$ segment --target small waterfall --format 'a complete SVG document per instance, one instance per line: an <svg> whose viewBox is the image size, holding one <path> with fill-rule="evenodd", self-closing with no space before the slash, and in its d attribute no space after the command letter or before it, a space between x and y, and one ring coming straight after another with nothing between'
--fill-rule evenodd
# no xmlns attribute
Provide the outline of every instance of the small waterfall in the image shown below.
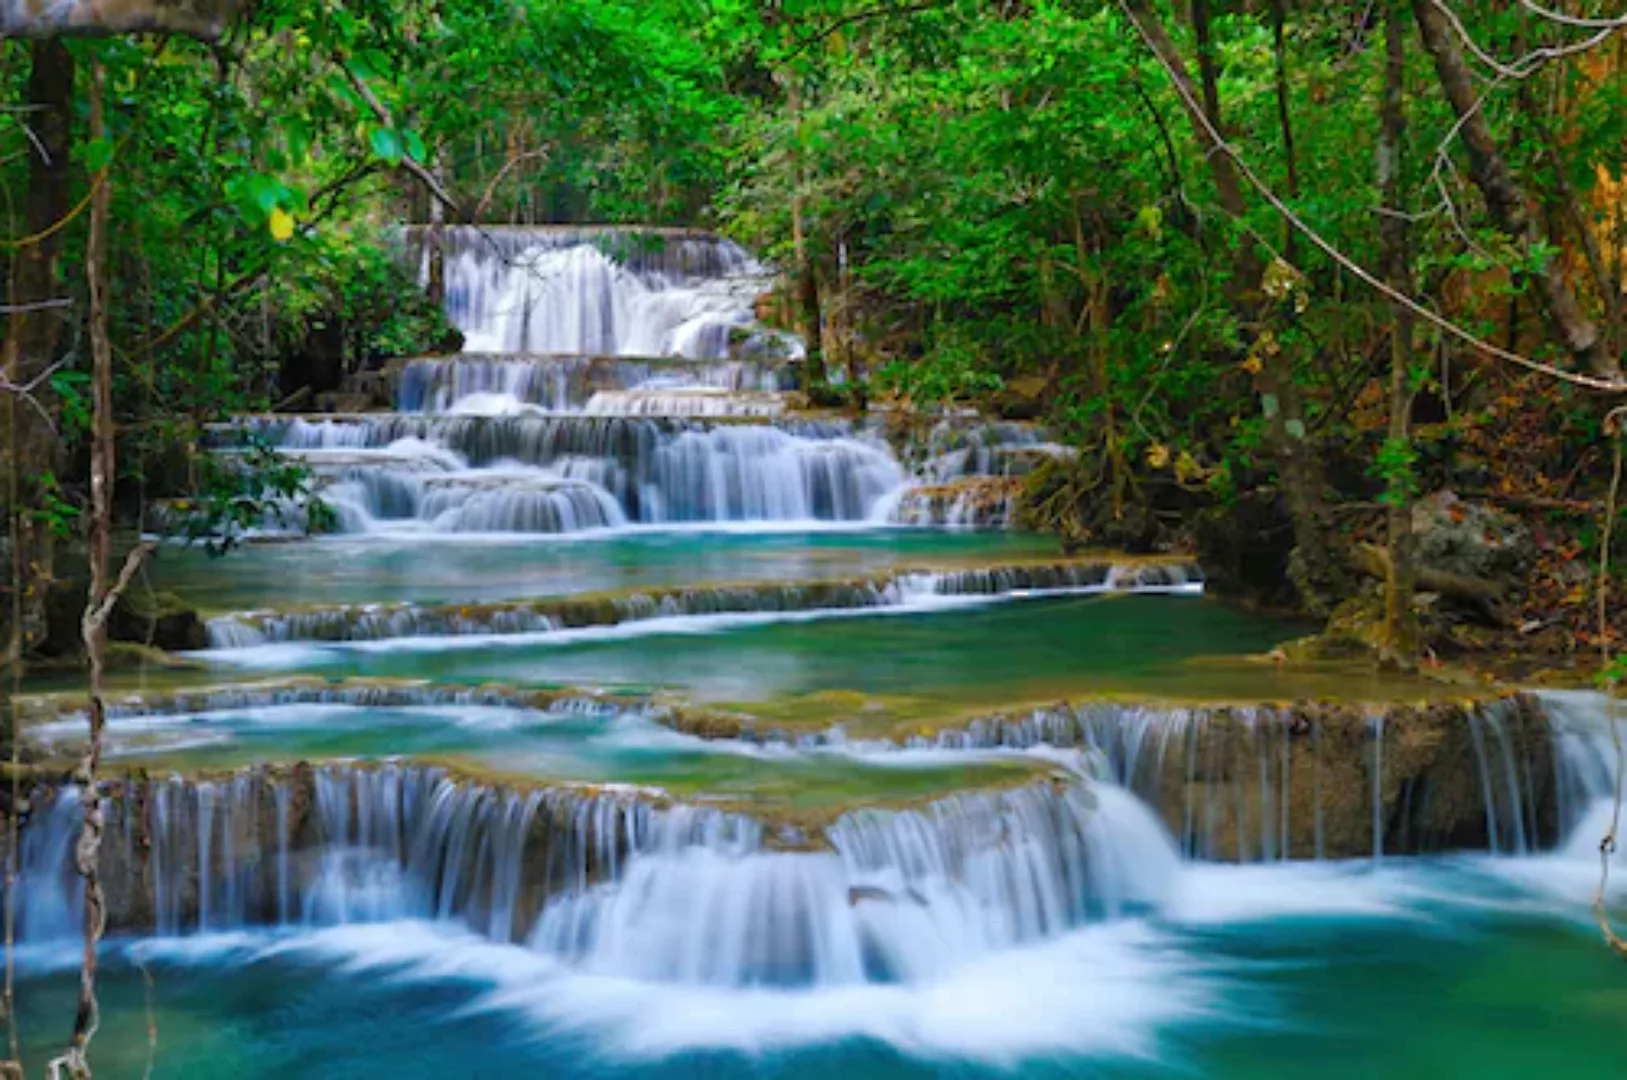
<svg viewBox="0 0 1627 1080"><path fill-rule="evenodd" d="M601 486L578 480L532 476L515 478L458 477L432 480L425 484L412 516L427 521L434 531L450 533L514 532L553 534L627 525L623 508Z"/></svg>
<svg viewBox="0 0 1627 1080"><path fill-rule="evenodd" d="M1029 425L1007 422L967 423L947 420L935 425L923 444L924 459L917 472L927 485L944 486L972 477L1019 477L1031 472L1044 460L1070 456L1076 452L1071 448L1048 441L1041 430Z"/></svg>
<svg viewBox="0 0 1627 1080"><path fill-rule="evenodd" d="M749 394L712 389L673 388L669 389L638 389L597 392L586 404L584 414L607 416L658 416L768 419L783 415L786 410L785 400L780 394L766 393Z"/></svg>
<svg viewBox="0 0 1627 1080"><path fill-rule="evenodd" d="M69 786L38 798L47 805L37 806L26 828L21 831L17 862L18 890L16 899L17 941L28 942L73 938L83 931L83 884L74 867L74 850L82 825L82 800L79 788Z"/></svg>
<svg viewBox="0 0 1627 1080"><path fill-rule="evenodd" d="M979 477L942 486L918 487L902 492L896 506L889 514L889 520L900 524L957 528L1007 528L1014 525L1017 505L1021 491L1021 482L1003 477Z"/></svg>
<svg viewBox="0 0 1627 1080"><path fill-rule="evenodd" d="M1605 836L1612 822L1618 777L1616 745L1612 737L1612 724L1619 733L1627 756L1627 702L1613 702L1603 694L1586 692L1545 691L1538 695L1552 721L1555 744L1554 764L1559 818L1565 853L1597 862L1600 839ZM1497 816L1498 807L1488 807L1488 817Z"/></svg>
<svg viewBox="0 0 1627 1080"><path fill-rule="evenodd" d="M759 829L747 818L708 809L659 809L635 792L563 787L520 792L457 779L440 769L385 765L300 768L281 775L257 768L217 781L160 780L118 783L105 805L107 819L102 868L110 925L119 930L150 929L162 936L278 925L318 926L408 918L457 921L500 942L522 939L549 896L588 889L619 876L630 853L708 845L730 850L755 845ZM79 880L72 870L71 853L78 826L78 795L68 788L24 829L19 890L22 937L30 942L77 935Z"/></svg>
<svg viewBox="0 0 1627 1080"><path fill-rule="evenodd" d="M1176 855L1155 819L1133 798L1120 791L1036 786L1001 793L957 795L920 810L863 810L842 816L827 831L833 853L783 854L702 847L640 852L618 883L556 899L541 916L532 944L590 973L696 985L799 987L924 981L991 951L1057 935L1085 921L1162 904L1177 869Z"/></svg>
<svg viewBox="0 0 1627 1080"><path fill-rule="evenodd" d="M745 360L691 361L605 357L481 354L465 354L454 357L413 359L400 365L396 399L398 411L409 413L448 413L457 411L459 403L475 397L498 398L550 412L595 411L590 403L604 395L655 393L659 391L758 394L794 389L794 372L782 362Z"/></svg>
<svg viewBox="0 0 1627 1080"><path fill-rule="evenodd" d="M580 521L593 526L632 522L649 524L748 521L863 521L873 518L906 480L887 444L840 421L788 421L770 426L713 425L699 420L621 416L430 416L400 413L348 418L249 418L242 423L281 447L308 457L311 451L386 451L374 467L398 474L357 490L355 473L344 472L327 496L356 510L355 527L373 529L374 521L407 516L436 528L472 531L475 522L488 525ZM398 448L429 445L453 454L471 470L442 477L419 465L397 471ZM512 489L535 514L521 513L494 493ZM468 515L450 513L459 501L483 501L484 509ZM558 513L566 505L577 518ZM361 463L345 457L347 469ZM553 513L538 510L546 502Z"/></svg>
<svg viewBox="0 0 1627 1080"><path fill-rule="evenodd" d="M1546 711L1528 699L1511 697L1476 706L1395 707L1378 719L1351 707L1190 709L1096 703L978 721L963 729L908 739L907 745L964 748L1059 746L1085 748L1098 759L1103 775L1133 791L1160 813L1187 858L1243 862L1291 858L1297 853L1346 858L1474 849L1518 853L1536 849L1538 836L1558 836L1554 790L1545 782L1550 752Z"/></svg>
<svg viewBox="0 0 1627 1080"><path fill-rule="evenodd" d="M534 229L494 228L444 228L440 241L445 253L446 311L473 351L555 353L594 356L681 356L700 359L723 358L734 348L790 353L797 347L791 339L756 329L752 304L771 285L771 272L730 241L701 233L577 228Z"/></svg>
<svg viewBox="0 0 1627 1080"><path fill-rule="evenodd" d="M932 597L996 597L1027 594L1108 591L1152 593L1202 591L1201 576L1195 567L1179 564L1120 565L1082 562L1026 565L943 572L902 572L869 580L678 588L609 596L469 605L351 605L301 611L242 612L211 618L207 624L211 648L226 649L289 641L353 642L403 638L529 634L685 616L859 610L920 604Z"/></svg>

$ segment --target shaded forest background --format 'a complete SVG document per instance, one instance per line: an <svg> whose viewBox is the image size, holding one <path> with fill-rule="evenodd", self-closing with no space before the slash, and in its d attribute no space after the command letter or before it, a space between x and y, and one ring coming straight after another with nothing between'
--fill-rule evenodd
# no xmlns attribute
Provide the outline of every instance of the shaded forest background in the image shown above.
<svg viewBox="0 0 1627 1080"><path fill-rule="evenodd" d="M717 228L761 252L785 272L762 313L807 335L806 404L927 415L966 410L1042 421L1080 453L1029 479L1026 518L1074 547L1197 548L1221 592L1334 619L1329 642L1406 665L1455 649L1520 651L1566 667L1598 656L1601 556L1626 318L1627 21L1609 0L1496 1L1086 0L449 0L420 4L270 0L210 5L205 33L6 41L0 48L0 220L4 220L6 504L12 510L12 658L50 649L52 581L68 580L92 495L91 204L107 196L106 310L120 521L132 527L155 501L185 498L202 533L307 489L308 477L266 452L251 470L223 467L196 451L205 426L238 411L306 408L387 358L458 346L402 245L400 222L641 223ZM1429 560L1457 527L1481 534L1477 557Z"/></svg>

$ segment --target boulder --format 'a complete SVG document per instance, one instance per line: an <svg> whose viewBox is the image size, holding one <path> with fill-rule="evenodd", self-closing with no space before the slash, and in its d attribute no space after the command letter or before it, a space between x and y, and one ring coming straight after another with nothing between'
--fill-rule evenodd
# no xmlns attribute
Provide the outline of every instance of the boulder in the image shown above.
<svg viewBox="0 0 1627 1080"><path fill-rule="evenodd" d="M1536 558L1536 547L1532 535L1521 522L1485 503L1463 500L1451 491L1440 491L1417 501L1412 511L1417 565L1455 576L1512 584L1524 578Z"/></svg>
<svg viewBox="0 0 1627 1080"><path fill-rule="evenodd" d="M112 640L148 645L171 652L207 648L208 638L205 623L196 610L176 594L146 589L137 584L121 597L109 621L109 635Z"/></svg>

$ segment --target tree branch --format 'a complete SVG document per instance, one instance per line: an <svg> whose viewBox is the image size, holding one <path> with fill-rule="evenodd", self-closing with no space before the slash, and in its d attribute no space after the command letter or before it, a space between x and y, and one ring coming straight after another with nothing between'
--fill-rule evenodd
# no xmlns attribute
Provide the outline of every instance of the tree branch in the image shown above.
<svg viewBox="0 0 1627 1080"><path fill-rule="evenodd" d="M1190 89L1171 68L1129 8L1126 0L1119 0L1120 6L1169 76L1186 105L1203 129L1213 149L1234 163L1241 174L1266 200L1315 246L1369 287L1393 301L1405 306L1420 318L1485 355L1584 388L1613 393L1627 393L1627 381L1620 378L1602 378L1570 372L1507 350L1486 341L1389 286L1309 226L1264 183L1241 156L1209 122Z"/></svg>

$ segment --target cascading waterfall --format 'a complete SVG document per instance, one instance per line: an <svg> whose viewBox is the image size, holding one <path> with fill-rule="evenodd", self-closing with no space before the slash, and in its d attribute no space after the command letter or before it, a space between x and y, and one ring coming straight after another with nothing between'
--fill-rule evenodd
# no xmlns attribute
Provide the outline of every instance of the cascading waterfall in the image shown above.
<svg viewBox="0 0 1627 1080"><path fill-rule="evenodd" d="M714 848L639 853L619 883L559 898L543 911L532 944L594 974L699 985L798 987L924 981L992 951L1058 935L1086 921L1163 903L1178 865L1166 836L1143 806L1122 792L1036 786L995 794L967 793L916 811L863 810L842 816L826 831L832 853L782 854L719 851Z"/></svg>
<svg viewBox="0 0 1627 1080"><path fill-rule="evenodd" d="M751 331L753 301L771 286L771 273L734 243L703 233L651 230L499 228L443 228L438 241L443 249L447 314L475 351L560 353L593 356L681 356L698 359L723 358L736 343L760 351L790 352L796 345L789 338ZM422 241L427 234L417 230L413 238Z"/></svg>
<svg viewBox="0 0 1627 1080"><path fill-rule="evenodd" d="M827 851L767 851L761 826L747 817L700 807L659 808L636 794L564 788L515 791L458 780L437 769L386 766L305 768L278 775L257 769L216 781L124 782L104 802L108 825L103 871L112 926L169 936L264 926L316 927L415 918L460 924L499 942L523 941L589 973L709 985L799 986L921 981L988 952L1049 938L1089 921L1159 908L1167 898L1179 868L1176 853L1150 810L1123 790L1055 781L990 793L965 792L914 810L862 810L840 816L826 831ZM69 937L77 931L77 887L64 838L76 832L78 799L70 788L26 830L20 882L24 941Z"/></svg>
<svg viewBox="0 0 1627 1080"><path fill-rule="evenodd" d="M932 429L908 472L878 424L786 418L801 344L756 324L754 305L771 276L743 250L724 239L686 231L574 228L414 229L407 234L427 260L431 243L444 252L447 314L464 330L471 353L394 363L396 413L242 418L215 431L218 449L230 451L252 434L310 467L341 531L428 534L557 534L645 525L750 522L860 522L1009 527L1021 477L1045 459L1067 453L1029 425L944 420ZM303 532L309 521L292 505L261 524L261 533Z"/></svg>
<svg viewBox="0 0 1627 1080"><path fill-rule="evenodd" d="M906 739L907 746L951 748L1079 747L1090 751L1101 764L1101 775L1133 791L1161 814L1187 858L1248 862L1304 857L1364 857L1468 849L1523 855L1539 847L1539 838L1569 835L1565 824L1554 819L1547 715L1553 713L1552 703L1512 697L1477 706L1440 706L1421 710L1398 708L1379 718L1357 710L1333 708L1304 712L1290 708L1182 708L1094 703L976 721L965 728ZM1364 792L1363 813L1328 815L1329 800L1348 799L1350 792ZM1586 747L1589 735L1565 736Z"/></svg>
<svg viewBox="0 0 1627 1080"><path fill-rule="evenodd" d="M906 478L889 448L876 436L839 421L795 421L766 426L714 426L697 420L611 416L527 416L485 417L390 414L326 419L249 418L241 425L323 469L322 454L342 468L323 495L351 512L340 515L346 525L366 532L404 520L439 531L559 531L633 523L764 521L865 521L875 516ZM423 462L425 446L454 455L460 467L448 473L439 456ZM357 457L358 452L377 453L373 462Z"/></svg>
<svg viewBox="0 0 1627 1080"><path fill-rule="evenodd" d="M681 588L609 596L468 605L349 605L300 611L242 612L210 618L207 627L212 648L227 649L290 641L372 641L399 638L531 634L683 616L860 610L921 605L935 598L991 598L1042 593L1133 592L1141 593L1202 592L1202 576L1196 567L1183 564L1118 565L1107 563L1058 563L940 572L906 571L869 580Z"/></svg>
<svg viewBox="0 0 1627 1080"><path fill-rule="evenodd" d="M550 412L595 411L592 402L599 398L603 409L619 395L645 396L668 391L704 392L708 396L739 394L769 395L794 388L794 373L784 364L771 361L729 360L683 362L643 358L466 354L453 358L424 358L407 361L400 367L396 397L397 410L407 413L450 413L471 398L500 399Z"/></svg>
<svg viewBox="0 0 1627 1080"><path fill-rule="evenodd" d="M564 787L522 792L456 779L442 769L386 765L303 768L278 776L257 768L217 781L160 780L122 783L103 803L106 818L102 870L110 921L118 929L149 929L162 936L263 926L320 926L410 918L456 921L501 942L522 939L547 897L616 879L630 854L700 845L722 850L755 845L759 827L745 817L703 808L660 809L634 791ZM78 934L80 884L70 858L79 819L77 793L70 787L24 830L19 883L21 939L33 942Z"/></svg>

